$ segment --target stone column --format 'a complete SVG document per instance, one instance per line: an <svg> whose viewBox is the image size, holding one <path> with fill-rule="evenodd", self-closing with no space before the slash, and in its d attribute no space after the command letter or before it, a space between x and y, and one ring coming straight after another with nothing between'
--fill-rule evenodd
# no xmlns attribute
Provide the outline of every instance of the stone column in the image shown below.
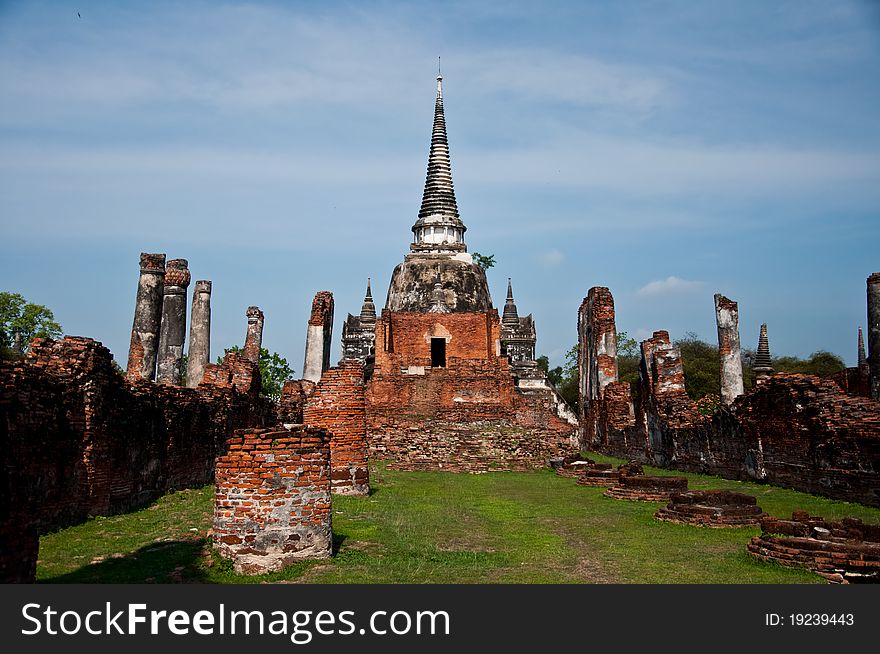
<svg viewBox="0 0 880 654"><path fill-rule="evenodd" d="M872 398L880 400L880 272L874 272L867 278L868 348L868 362L870 370L870 389Z"/></svg>
<svg viewBox="0 0 880 654"><path fill-rule="evenodd" d="M259 364L259 359L261 346L264 321L264 314L257 306L249 306L246 312L247 320L247 331L245 343L243 351L244 358L255 364Z"/></svg>
<svg viewBox="0 0 880 654"><path fill-rule="evenodd" d="M210 362L210 334L211 314L210 301L212 289L212 282L207 280L200 280L195 283L192 304L190 326L190 341L187 365L186 385L191 388L196 388L203 378L205 367Z"/></svg>
<svg viewBox="0 0 880 654"><path fill-rule="evenodd" d="M158 356L157 381L178 386L181 381L181 365L184 349L186 330L186 290L190 281L187 259L174 259L167 262L166 267Z"/></svg>
<svg viewBox="0 0 880 654"><path fill-rule="evenodd" d="M773 370L769 348L769 343L767 333L767 324L762 324L760 328L758 346L755 357L753 369L756 376L756 384L760 384L773 374Z"/></svg>
<svg viewBox="0 0 880 654"><path fill-rule="evenodd" d="M140 253L140 272L127 368L127 378L131 380L139 379L154 380L155 376L163 297L163 285L165 273L165 254Z"/></svg>
<svg viewBox="0 0 880 654"><path fill-rule="evenodd" d="M312 310L308 325L303 372L303 379L318 382L323 372L330 368L330 352L334 304L332 293L328 291L321 291L316 294L313 301Z"/></svg>
<svg viewBox="0 0 880 654"><path fill-rule="evenodd" d="M720 365L720 388L722 404L729 405L740 395L744 392L739 333L738 330L738 304L718 293L714 297L719 347Z"/></svg>

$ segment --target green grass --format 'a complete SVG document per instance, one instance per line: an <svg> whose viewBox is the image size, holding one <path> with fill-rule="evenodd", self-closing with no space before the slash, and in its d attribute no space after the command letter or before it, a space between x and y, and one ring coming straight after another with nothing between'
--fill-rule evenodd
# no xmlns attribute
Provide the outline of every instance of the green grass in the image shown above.
<svg viewBox="0 0 880 654"><path fill-rule="evenodd" d="M601 488L582 487L547 470L525 473L496 472L480 475L433 472L395 472L375 463L371 469L373 492L369 497L333 496L334 556L330 560L304 562L270 575L243 577L234 574L230 563L217 557L208 546L212 507L212 487L172 493L141 512L99 519L42 537L37 575L41 582L166 583L189 582L228 583L280 582L343 583L822 583L821 579L809 572L755 561L746 554L745 545L758 528L712 529L664 523L652 518L660 503L620 501L604 497ZM687 473L691 488L727 488L756 495L763 510L784 517L797 508L835 520L848 515L880 523L880 509L830 500L784 489ZM620 462L600 455L590 455L599 461ZM646 473L683 474L646 468Z"/></svg>

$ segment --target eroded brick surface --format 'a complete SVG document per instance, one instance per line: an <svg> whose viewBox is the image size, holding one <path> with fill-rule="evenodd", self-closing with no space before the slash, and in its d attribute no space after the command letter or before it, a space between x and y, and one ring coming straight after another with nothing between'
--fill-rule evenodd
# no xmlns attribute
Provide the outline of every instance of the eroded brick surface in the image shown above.
<svg viewBox="0 0 880 654"><path fill-rule="evenodd" d="M233 561L235 571L240 574L258 574L275 571L302 559L327 558L332 554L332 534L330 480L330 436L325 430L299 425L289 429L253 429L238 431L227 443L226 453L217 459L213 530L213 542L219 553Z"/></svg>

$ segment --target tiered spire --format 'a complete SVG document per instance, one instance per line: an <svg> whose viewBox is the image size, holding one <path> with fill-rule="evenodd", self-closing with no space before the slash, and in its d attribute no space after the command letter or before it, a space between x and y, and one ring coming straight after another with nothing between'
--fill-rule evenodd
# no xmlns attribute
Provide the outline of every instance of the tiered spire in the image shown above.
<svg viewBox="0 0 880 654"><path fill-rule="evenodd" d="M508 278L508 285L507 296L502 317L502 324L517 326L519 325L518 311L514 300L512 289L511 278Z"/></svg>
<svg viewBox="0 0 880 654"><path fill-rule="evenodd" d="M442 76L438 73L433 127L426 178L422 201L417 221L412 228L414 239L412 251L466 251L463 236L466 228L460 219L452 181L451 164L446 129L442 90Z"/></svg>
<svg viewBox="0 0 880 654"><path fill-rule="evenodd" d="M376 310L371 291L370 277L368 280L365 296L360 315L361 323L375 323L377 315Z"/></svg>
<svg viewBox="0 0 880 654"><path fill-rule="evenodd" d="M767 324L762 324L760 328L759 341L753 369L756 375L756 381L759 383L774 373L772 366L767 333Z"/></svg>
<svg viewBox="0 0 880 654"><path fill-rule="evenodd" d="M858 329L858 369L867 369L869 366L867 358L866 353L862 329L861 325Z"/></svg>

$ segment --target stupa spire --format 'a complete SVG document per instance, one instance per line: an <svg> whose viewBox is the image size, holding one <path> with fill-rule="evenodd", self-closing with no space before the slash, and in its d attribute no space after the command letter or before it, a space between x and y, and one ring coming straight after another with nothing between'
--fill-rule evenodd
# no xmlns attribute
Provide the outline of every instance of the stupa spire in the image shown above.
<svg viewBox="0 0 880 654"><path fill-rule="evenodd" d="M368 278L367 286L365 296L360 315L361 323L370 322L375 323L377 314L371 291L371 285L370 278Z"/></svg>
<svg viewBox="0 0 880 654"><path fill-rule="evenodd" d="M861 325L858 329L858 362L857 364L859 369L868 368L868 362L866 354L863 333Z"/></svg>
<svg viewBox="0 0 880 654"><path fill-rule="evenodd" d="M760 328L758 348L756 352L753 369L756 375L756 382L760 383L774 373L772 366L767 333L767 324L762 324Z"/></svg>
<svg viewBox="0 0 880 654"><path fill-rule="evenodd" d="M455 252L466 251L464 243L464 234L466 228L460 219L453 184L443 102L442 77L438 69L434 118L425 185L418 218L412 229L414 237L411 250L416 251Z"/></svg>
<svg viewBox="0 0 880 654"><path fill-rule="evenodd" d="M513 296L511 278L508 278L508 286L507 295L502 317L502 324L510 324L515 326L519 324L518 311Z"/></svg>

